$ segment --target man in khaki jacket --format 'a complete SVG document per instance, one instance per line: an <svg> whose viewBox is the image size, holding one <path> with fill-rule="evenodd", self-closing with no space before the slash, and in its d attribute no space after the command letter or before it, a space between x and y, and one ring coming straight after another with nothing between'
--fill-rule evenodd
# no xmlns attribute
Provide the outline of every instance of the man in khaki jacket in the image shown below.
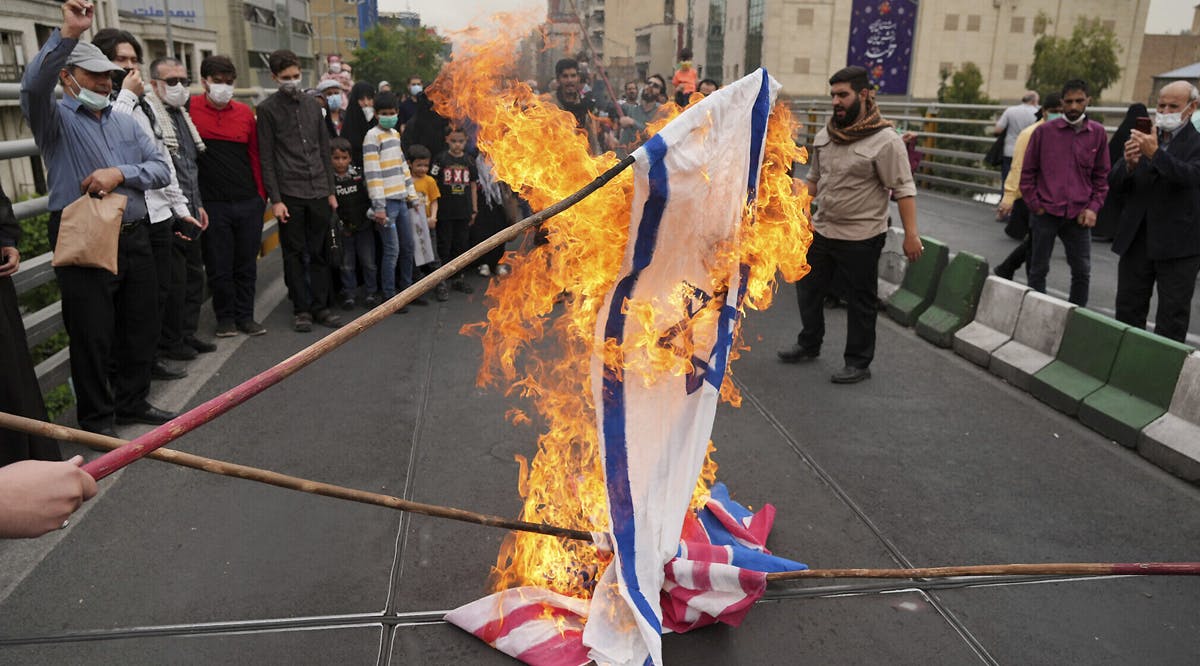
<svg viewBox="0 0 1200 666"><path fill-rule="evenodd" d="M870 377L869 365L874 358L878 263L886 234L889 196L896 199L905 232L904 251L910 261L917 261L923 250L916 226L915 187L903 141L890 122L880 118L865 68L854 66L837 71L830 79L833 114L827 126L816 135L805 185L819 207L813 219L814 238L807 257L812 271L796 284L802 327L795 346L777 353L781 360L789 364L817 359L825 332L823 303L836 274L847 286L847 339L844 354L845 367L830 378L834 383L853 384Z"/></svg>

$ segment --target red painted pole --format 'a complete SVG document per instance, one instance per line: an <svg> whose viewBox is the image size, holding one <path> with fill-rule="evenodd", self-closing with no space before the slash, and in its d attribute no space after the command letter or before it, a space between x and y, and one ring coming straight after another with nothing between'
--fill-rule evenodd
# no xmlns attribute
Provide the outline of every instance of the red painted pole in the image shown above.
<svg viewBox="0 0 1200 666"><path fill-rule="evenodd" d="M634 163L631 156L622 160L572 195L492 236L377 307L291 357L241 384L112 451L84 465L83 469L98 481L241 404L343 344L414 300L491 250L577 203Z"/></svg>

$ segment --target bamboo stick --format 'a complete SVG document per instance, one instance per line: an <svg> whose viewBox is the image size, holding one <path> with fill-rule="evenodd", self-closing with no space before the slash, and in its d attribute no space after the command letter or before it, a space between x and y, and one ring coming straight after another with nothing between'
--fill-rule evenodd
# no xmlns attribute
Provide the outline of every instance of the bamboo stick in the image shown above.
<svg viewBox="0 0 1200 666"><path fill-rule="evenodd" d="M1015 575L1068 576L1137 575L1200 575L1200 562L1148 562L1144 563L1081 563L1007 564L888 569L813 569L798 571L769 573L766 580L773 582L811 578L893 578L916 579L976 576L1011 576Z"/></svg>
<svg viewBox="0 0 1200 666"><path fill-rule="evenodd" d="M83 469L97 480L101 479L241 404L335 349L414 300L491 250L530 228L576 204L634 163L633 155L622 160L572 195L494 235L443 266L387 301L273 367L118 448L84 465Z"/></svg>
<svg viewBox="0 0 1200 666"><path fill-rule="evenodd" d="M593 540L590 532L515 520L448 507L411 501L400 498L282 474L268 470L217 460L166 448L159 448L145 455L154 459L219 475L239 478L302 492L386 507L397 510L506 529L539 533L550 536L588 541ZM116 450L127 444L125 440L0 412L0 427L77 443L96 449L111 451Z"/></svg>

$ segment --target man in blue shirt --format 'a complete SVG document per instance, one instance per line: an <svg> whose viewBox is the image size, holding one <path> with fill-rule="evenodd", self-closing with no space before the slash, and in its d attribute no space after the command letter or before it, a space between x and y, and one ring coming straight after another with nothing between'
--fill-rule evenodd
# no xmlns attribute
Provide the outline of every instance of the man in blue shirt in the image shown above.
<svg viewBox="0 0 1200 666"><path fill-rule="evenodd" d="M70 360L80 426L89 431L112 434L114 422L161 424L176 416L146 403L157 337L155 269L150 247L145 190L164 187L170 180L169 167L150 138L130 116L112 113L109 104L113 71L120 71L93 45L78 40L91 27L95 7L88 0L67 0L63 5L63 22L27 67L21 83L21 108L49 170L49 236L52 246L57 240L62 210L82 194L100 196L118 192L128 197L118 243L118 274L103 269L74 266L55 267L62 298L63 320L70 339ZM61 83L65 93L61 101L55 101L54 84Z"/></svg>

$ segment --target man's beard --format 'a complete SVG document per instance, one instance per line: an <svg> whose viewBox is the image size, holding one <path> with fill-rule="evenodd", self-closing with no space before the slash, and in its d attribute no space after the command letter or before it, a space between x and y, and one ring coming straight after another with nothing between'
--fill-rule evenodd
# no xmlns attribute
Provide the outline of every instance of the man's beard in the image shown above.
<svg viewBox="0 0 1200 666"><path fill-rule="evenodd" d="M855 99L854 103L845 110L844 116L840 119L835 115L833 119L836 126L840 128L845 128L851 126L857 119L861 112L861 100Z"/></svg>

